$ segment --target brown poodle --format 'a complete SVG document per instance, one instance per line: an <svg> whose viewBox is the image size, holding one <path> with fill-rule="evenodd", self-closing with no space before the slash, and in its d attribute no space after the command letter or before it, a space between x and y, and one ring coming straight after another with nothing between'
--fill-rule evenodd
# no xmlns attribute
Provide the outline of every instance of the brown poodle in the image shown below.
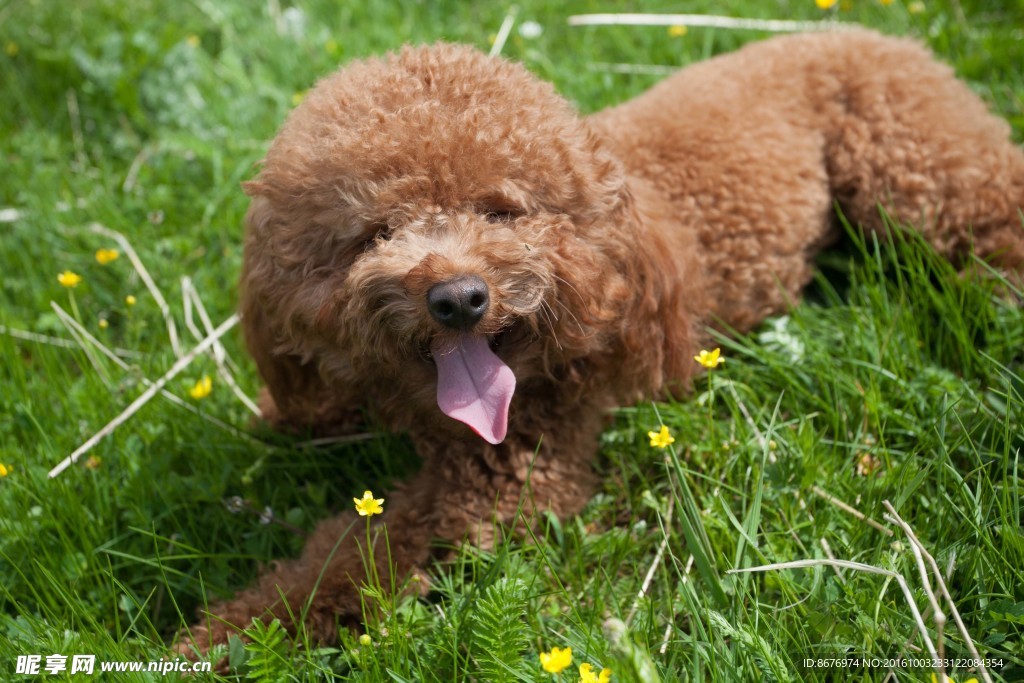
<svg viewBox="0 0 1024 683"><path fill-rule="evenodd" d="M833 202L866 230L881 230L878 203L899 221L916 227L943 256L962 257L971 249L1011 273L1024 265L1024 153L1010 142L1008 126L917 43L861 31L776 38L688 68L634 100L583 119L553 88L517 65L467 47L439 44L348 65L319 84L287 120L246 192L252 195L242 279L242 310L247 343L267 384L263 416L278 428L333 433L352 429L364 409L392 430L409 432L424 463L418 475L388 497L378 524L387 524L393 568L376 552L381 576L404 580L431 560L434 540L490 544L499 525L527 524L543 509L565 517L579 511L593 491L592 461L608 408L686 387L707 325L745 331L798 300L816 251L836 236ZM279 618L291 629L301 617L315 637L331 641L340 625L358 622L365 572L351 528L354 511L321 522L299 559L283 562L229 602L218 603L190 635L201 650L255 619Z"/></svg>

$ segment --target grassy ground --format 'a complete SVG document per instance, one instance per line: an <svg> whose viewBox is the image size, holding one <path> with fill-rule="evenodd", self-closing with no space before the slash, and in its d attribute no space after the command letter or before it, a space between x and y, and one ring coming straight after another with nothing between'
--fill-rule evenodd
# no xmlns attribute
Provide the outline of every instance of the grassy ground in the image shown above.
<svg viewBox="0 0 1024 683"><path fill-rule="evenodd" d="M979 281L966 281L916 243L877 247L852 241L822 261L824 271L803 305L748 337L721 341L727 361L683 403L622 409L603 440L604 487L579 518L550 522L533 544L501 546L493 555L466 549L452 565L434 567L436 589L427 602L370 593L367 600L368 645L345 631L339 648L319 649L260 628L255 645L230 652L238 680L498 681L575 680L578 663L612 667L616 681L839 679L928 681L930 669L900 660L928 654L897 576L904 576L930 636L950 658L970 658L968 641L950 621L940 639L907 536L883 517L888 500L934 556L976 648L993 661L992 679L1024 680L1024 547L1020 453L1024 442L1024 315ZM416 464L401 436L316 448L248 429L248 413L203 357L167 385L191 410L157 398L55 481L46 472L124 408L175 361L160 308L125 256L100 266L93 253L114 243L89 229L94 222L126 234L163 292L185 340L181 277L192 278L215 325L233 313L245 199L239 189L287 110L317 78L347 60L414 42L455 39L487 48L508 10L503 4L445 2L389 3L281 2L0 2L0 284L0 326L71 339L51 300L105 344L132 352L125 370L88 347L66 348L0 334L0 521L0 678L13 681L17 655L95 654L99 660L159 660L172 636L204 601L246 585L262 562L299 551L300 533L368 487L380 491ZM831 15L928 42L1024 135L1024 3L975 0L915 3L852 0L825 12L811 0L652 2L644 9L809 20ZM528 40L515 31L504 48L588 111L625 99L656 82L657 76L613 74L595 63L681 65L733 48L762 34L697 28L568 28L567 15L616 9L612 2L520 0L518 20L539 22L544 34ZM742 574L727 571L831 556L886 570L882 575L820 566ZM253 396L259 381L235 334L224 340L243 390ZM575 664L559 677L541 671L539 653L570 646ZM652 449L646 434L662 420L676 437L673 449ZM196 401L188 392L204 373L216 377L211 395ZM804 659L880 660L840 671ZM68 268L84 278L74 290L62 287L55 276ZM603 633L608 617L622 621L626 636ZM842 501L882 524L880 530L832 501ZM958 680L979 675L962 662L948 671ZM111 680L155 680L155 674L120 674ZM247 502L241 512L224 503L237 496Z"/></svg>

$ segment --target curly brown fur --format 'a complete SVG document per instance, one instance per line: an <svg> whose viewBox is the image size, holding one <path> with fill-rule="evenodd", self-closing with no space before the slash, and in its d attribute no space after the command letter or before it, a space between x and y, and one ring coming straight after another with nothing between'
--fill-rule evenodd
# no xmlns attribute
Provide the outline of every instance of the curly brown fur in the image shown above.
<svg viewBox="0 0 1024 683"><path fill-rule="evenodd" d="M1008 141L1008 126L918 44L865 32L776 38L689 68L624 105L582 119L552 88L516 65L462 46L436 45L349 65L321 82L288 119L270 149L259 177L245 186L252 196L242 280L242 310L247 343L268 386L264 414L278 427L344 431L364 408L391 429L409 432L424 463L420 474L391 497L384 515L397 577L406 577L431 559L431 540L490 542L494 523L509 524L522 504L527 521L541 509L567 516L579 510L592 492L591 462L607 408L687 384L703 329L712 324L743 331L795 302L811 276L812 255L835 236L833 201L868 230L881 230L877 202L900 222L916 226L941 253L953 258L971 249L1011 270L1023 264L1024 153ZM213 618L192 632L201 648L255 618L279 617L288 625L301 613L315 636L328 640L360 614L359 587L365 575L352 535L342 538L354 517L350 512L320 524L300 559L282 563L232 600L212 607ZM430 350L461 334L483 335L517 377L505 439L493 446L441 411L437 399L438 371ZM430 288L468 274L484 281L491 304L468 333L441 325L427 308Z"/></svg>

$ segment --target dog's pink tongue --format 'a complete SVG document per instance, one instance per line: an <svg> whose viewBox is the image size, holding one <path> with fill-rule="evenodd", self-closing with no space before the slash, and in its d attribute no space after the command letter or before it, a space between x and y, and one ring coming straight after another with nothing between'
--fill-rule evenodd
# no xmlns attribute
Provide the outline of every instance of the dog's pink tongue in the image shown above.
<svg viewBox="0 0 1024 683"><path fill-rule="evenodd" d="M431 350L438 372L437 402L441 410L450 417L466 424L491 444L499 444L506 436L509 404L515 389L515 377L511 369L490 350L486 336L464 333L454 341L435 341Z"/></svg>

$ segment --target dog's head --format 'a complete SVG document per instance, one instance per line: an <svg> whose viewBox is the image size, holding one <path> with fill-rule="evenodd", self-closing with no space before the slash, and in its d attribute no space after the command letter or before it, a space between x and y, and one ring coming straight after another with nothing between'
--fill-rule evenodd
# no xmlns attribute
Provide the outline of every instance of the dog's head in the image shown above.
<svg viewBox="0 0 1024 683"><path fill-rule="evenodd" d="M663 330L665 284L650 272L651 260L662 261L656 247L641 240L638 218L619 163L564 99L521 67L465 47L437 45L350 65L319 83L289 117L269 151L260 174L245 187L254 198L249 214L243 289L243 312L248 343L276 400L289 402L307 383L285 375L310 371L330 387L363 396L397 428L441 412L467 425L493 444L504 439L512 393L535 397L557 386L563 398L597 384L611 397L660 384L670 341Z"/></svg>

